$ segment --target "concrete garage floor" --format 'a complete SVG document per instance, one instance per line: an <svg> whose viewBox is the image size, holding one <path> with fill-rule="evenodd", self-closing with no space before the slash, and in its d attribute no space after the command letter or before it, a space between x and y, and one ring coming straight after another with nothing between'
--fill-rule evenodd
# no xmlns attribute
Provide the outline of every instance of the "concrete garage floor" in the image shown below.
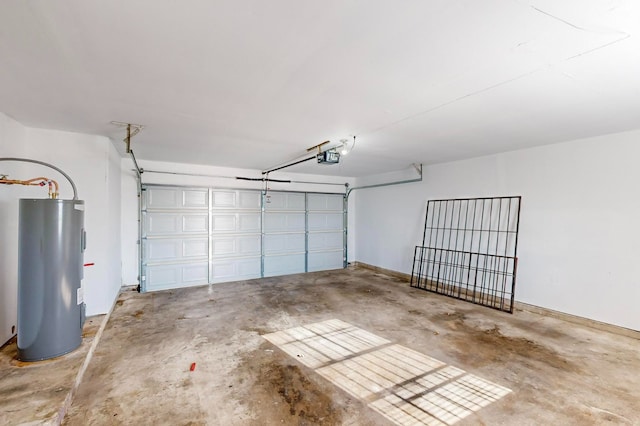
<svg viewBox="0 0 640 426"><path fill-rule="evenodd" d="M402 396L426 378L436 377L420 370L426 364L461 372L496 389L507 389L503 396L465 413L456 425L640 424L640 341L524 311L507 314L410 288L407 283L366 269L349 269L143 294L128 290L121 294L65 421L65 425L141 424L202 425L301 425L309 424L366 425L419 424L443 424L456 422L433 408L431 417L422 412L413 417L385 414L381 399L393 393ZM315 361L298 341L275 346L281 338L332 324L346 324L350 331L333 334L342 339L356 337L367 349L329 366L332 372L313 367ZM385 389L383 378L371 390L351 388L347 384L379 373L397 381ZM373 366L363 373L357 365L367 365L360 354L397 365L383 368ZM440 385L427 386L411 397L431 398ZM393 373L417 375L399 384ZM315 345L326 345L327 340L316 341ZM336 382L331 376L341 369Z"/></svg>
<svg viewBox="0 0 640 426"><path fill-rule="evenodd" d="M72 399L72 395L86 367L86 361L100 327L104 319L104 315L87 318L83 329L83 340L79 348L63 356L38 362L23 362L18 360L17 341L15 337L0 349L0 425L11 425L60 424L65 413L68 409Z"/></svg>

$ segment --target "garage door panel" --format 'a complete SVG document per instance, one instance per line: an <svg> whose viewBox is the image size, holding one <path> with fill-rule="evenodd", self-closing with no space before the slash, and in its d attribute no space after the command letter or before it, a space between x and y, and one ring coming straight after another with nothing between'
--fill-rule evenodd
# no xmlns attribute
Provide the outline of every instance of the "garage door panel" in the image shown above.
<svg viewBox="0 0 640 426"><path fill-rule="evenodd" d="M251 255L255 254L259 255L261 252L261 238L259 234L255 236L247 237L240 237L239 242L239 255Z"/></svg>
<svg viewBox="0 0 640 426"><path fill-rule="evenodd" d="M308 255L308 268L309 272L337 269L342 269L344 266L344 258L343 249L338 251L316 252L310 252Z"/></svg>
<svg viewBox="0 0 640 426"><path fill-rule="evenodd" d="M194 239L186 239L174 238L172 239L151 239L146 241L145 261L154 262L166 260L180 260L198 258L204 258L206 261L208 254L208 238Z"/></svg>
<svg viewBox="0 0 640 426"><path fill-rule="evenodd" d="M177 240L164 240L148 241L146 245L147 249L145 253L146 260L157 261L169 259L174 259L180 257L180 240L176 239Z"/></svg>
<svg viewBox="0 0 640 426"><path fill-rule="evenodd" d="M212 243L213 247L213 256L227 256L235 254L237 252L236 241L232 236L228 238L218 238L214 239Z"/></svg>
<svg viewBox="0 0 640 426"><path fill-rule="evenodd" d="M305 213L270 213L265 215L264 232L305 232Z"/></svg>
<svg viewBox="0 0 640 426"><path fill-rule="evenodd" d="M264 240L264 276L274 276L305 272L306 266L306 193L271 192L265 197Z"/></svg>
<svg viewBox="0 0 640 426"><path fill-rule="evenodd" d="M212 282L217 283L248 279L260 278L261 274L261 260L259 256L255 257L232 259L226 259L214 260L212 263Z"/></svg>
<svg viewBox="0 0 640 426"><path fill-rule="evenodd" d="M212 192L212 208L229 208L236 207L237 197L237 191L220 191L216 190Z"/></svg>
<svg viewBox="0 0 640 426"><path fill-rule="evenodd" d="M191 208L201 208L208 209L208 190L182 190L182 207Z"/></svg>
<svg viewBox="0 0 640 426"><path fill-rule="evenodd" d="M177 208L179 205L178 201L180 196L179 192L174 189L163 189L154 188L150 189L147 189L146 198L147 196L147 208Z"/></svg>
<svg viewBox="0 0 640 426"><path fill-rule="evenodd" d="M262 193L255 191L239 191L238 199L239 201L237 207L241 209L250 209L261 210L261 203Z"/></svg>
<svg viewBox="0 0 640 426"><path fill-rule="evenodd" d="M233 214L228 214L226 215L214 215L212 218L212 232L235 232L238 228L238 224L237 215Z"/></svg>
<svg viewBox="0 0 640 426"><path fill-rule="evenodd" d="M261 193L257 191L245 191L223 190L212 190L212 209L242 209L261 210Z"/></svg>
<svg viewBox="0 0 640 426"><path fill-rule="evenodd" d="M147 281L152 282L154 288L160 289L173 287L179 284L179 268L172 265L173 266L147 266ZM147 288L149 291L151 288Z"/></svg>
<svg viewBox="0 0 640 426"><path fill-rule="evenodd" d="M182 254L184 258L201 257L208 257L208 246L209 244L208 239L199 239L197 240L182 240Z"/></svg>
<svg viewBox="0 0 640 426"><path fill-rule="evenodd" d="M208 262L205 264L194 264L186 265L181 268L182 274L182 280L186 283L199 284L203 284L208 283L208 266L209 268Z"/></svg>
<svg viewBox="0 0 640 426"><path fill-rule="evenodd" d="M308 194L308 211L337 211L342 212L344 207L344 198L342 195L326 194Z"/></svg>
<svg viewBox="0 0 640 426"><path fill-rule="evenodd" d="M147 265L146 276L146 281L153 284L146 286L146 291L151 291L190 286L204 284L208 283L208 261L199 263L160 265Z"/></svg>
<svg viewBox="0 0 640 426"><path fill-rule="evenodd" d="M145 187L143 204L145 208L143 212L143 259L144 273L143 287L145 291L150 291L204 284L208 283L209 273L209 247L208 228L209 188Z"/></svg>
<svg viewBox="0 0 640 426"><path fill-rule="evenodd" d="M146 205L147 209L165 209L208 208L208 190L204 189L160 188L148 188L146 191Z"/></svg>
<svg viewBox="0 0 640 426"><path fill-rule="evenodd" d="M305 256L304 252L299 254L290 254L266 256L264 258L264 277L301 273L305 272Z"/></svg>
<svg viewBox="0 0 640 426"><path fill-rule="evenodd" d="M260 225L261 219L260 213L223 213L215 212L212 216L212 231L214 234L227 232L236 233L260 233L261 231Z"/></svg>
<svg viewBox="0 0 640 426"><path fill-rule="evenodd" d="M243 232L261 232L261 215L258 213L254 214L238 214L239 220L239 226L238 231Z"/></svg>
<svg viewBox="0 0 640 426"><path fill-rule="evenodd" d="M305 241L305 234L269 234L264 236L264 251L266 255L281 253L304 253L306 248Z"/></svg>
<svg viewBox="0 0 640 426"><path fill-rule="evenodd" d="M182 215L182 233L208 233L208 215Z"/></svg>
<svg viewBox="0 0 640 426"><path fill-rule="evenodd" d="M201 214L185 213L148 212L147 212L145 219L145 232L146 236L167 235L189 233L208 233L208 215L205 213Z"/></svg>
<svg viewBox="0 0 640 426"><path fill-rule="evenodd" d="M261 251L261 239L260 235L242 235L238 236L215 236L212 241L212 255L215 257L241 256L260 255Z"/></svg>
<svg viewBox="0 0 640 426"><path fill-rule="evenodd" d="M180 214L152 213L147 213L145 222L146 228L145 230L147 235L175 234L180 232Z"/></svg>
<svg viewBox="0 0 640 426"><path fill-rule="evenodd" d="M343 249L344 241L344 236L343 232L317 232L315 233L310 233L308 237L308 248L310 251L315 250L332 250Z"/></svg>
<svg viewBox="0 0 640 426"><path fill-rule="evenodd" d="M343 230L344 217L342 212L337 213L309 213L308 218L308 225L310 231L319 230Z"/></svg>
<svg viewBox="0 0 640 426"><path fill-rule="evenodd" d="M278 210L295 211L305 211L305 193L293 193L273 192L269 192L265 197L265 210L268 211Z"/></svg>

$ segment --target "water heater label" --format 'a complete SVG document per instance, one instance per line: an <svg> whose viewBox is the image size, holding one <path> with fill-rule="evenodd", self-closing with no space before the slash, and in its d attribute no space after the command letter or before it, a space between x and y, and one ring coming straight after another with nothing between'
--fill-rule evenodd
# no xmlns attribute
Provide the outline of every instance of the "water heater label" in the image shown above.
<svg viewBox="0 0 640 426"><path fill-rule="evenodd" d="M84 205L82 204L74 204L74 209L82 211L84 211Z"/></svg>
<svg viewBox="0 0 640 426"><path fill-rule="evenodd" d="M84 296L83 292L83 288L81 287L77 289L77 304L79 305L83 303L83 298Z"/></svg>

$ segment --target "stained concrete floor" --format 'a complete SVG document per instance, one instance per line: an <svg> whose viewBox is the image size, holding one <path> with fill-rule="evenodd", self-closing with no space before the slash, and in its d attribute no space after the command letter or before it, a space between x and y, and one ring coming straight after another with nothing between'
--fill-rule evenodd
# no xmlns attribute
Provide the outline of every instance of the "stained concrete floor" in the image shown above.
<svg viewBox="0 0 640 426"><path fill-rule="evenodd" d="M640 424L640 340L601 331L528 312L504 313L410 288L407 283L366 269L349 269L143 294L128 290L121 294L64 424L71 425L146 424L189 425L393 425L392 421L372 409L364 401L342 389L265 339L263 335L332 319L340 320L396 344L446 363L511 390L509 394L459 421L458 425L559 425Z"/></svg>
<svg viewBox="0 0 640 426"><path fill-rule="evenodd" d="M0 349L0 425L11 425L60 424L65 413L69 407L76 380L83 366L97 332L105 316L104 315L87 318L83 330L83 340L79 348L63 356L37 362L22 362L17 359L17 342L15 337Z"/></svg>

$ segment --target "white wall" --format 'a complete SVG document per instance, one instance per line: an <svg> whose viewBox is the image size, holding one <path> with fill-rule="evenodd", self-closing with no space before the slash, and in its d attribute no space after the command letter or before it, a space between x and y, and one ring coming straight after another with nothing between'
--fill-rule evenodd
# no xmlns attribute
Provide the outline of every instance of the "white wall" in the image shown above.
<svg viewBox="0 0 640 426"><path fill-rule="evenodd" d="M162 174L147 172L143 173L143 184L159 184L206 187L262 189L262 182L254 182L234 179L238 176L254 178L261 178L261 172L257 170L239 169L199 165L148 161L138 161L142 169L148 170L219 176L217 177L193 176ZM124 285L138 285L137 213L138 205L136 180L132 161L125 157L122 161L122 224L122 276ZM327 182L341 185L328 185L301 183L269 183L269 189L274 190L345 193L344 183L353 183L350 178L275 172L269 176L273 179L314 182ZM348 227L352 229L354 218L350 211ZM350 246L354 246L354 233L349 232Z"/></svg>
<svg viewBox="0 0 640 426"><path fill-rule="evenodd" d="M107 225L105 228L107 245L105 249L107 256L107 275L105 285L101 294L96 296L104 301L101 304L101 312L107 312L110 308L118 293L123 282L121 273L122 269L121 238L121 180L122 175L121 168L121 157L110 141L107 145L106 161L107 205L106 211L108 215Z"/></svg>
<svg viewBox="0 0 640 426"><path fill-rule="evenodd" d="M462 161L425 167L423 183L359 191L354 201L358 212L356 249L358 261L410 274L414 246L421 243L427 199L514 195L522 195L521 228L518 253L519 259L516 300L633 329L640 330L640 317L637 306L640 299L640 287L637 266L640 255L640 198L638 194L640 146L640 132L635 131L580 140Z"/></svg>
<svg viewBox="0 0 640 426"><path fill-rule="evenodd" d="M516 300L639 330L640 320L636 307L640 292L635 265L640 255L639 234L640 199L637 194L640 171L636 161L640 156L640 132L628 132L450 163L424 167L424 182L391 187L357 190L352 193L349 204L349 261L355 260L410 274L414 246L420 244L427 199L507 195L523 195L519 254L520 260ZM84 262L94 262L95 266L85 268L85 298L89 315L107 312L117 294L120 284L137 284L137 207L136 186L131 161L119 157L110 141L104 137L26 127L0 113L0 157L24 157L47 161L67 171L77 183L80 197L86 202L85 223L89 240ZM0 343L9 339L17 314L17 214L19 198L46 196L46 189L2 185L0 192L0 243L4 249L0 261ZM232 188L261 188L261 183L229 179L144 173L144 183L151 183ZM144 169L228 176L260 177L259 171L170 163L140 162ZM36 165L0 162L0 171L15 179L43 175L57 179L61 184L61 198L70 198L72 194L65 180L54 171ZM328 192L345 192L342 186L271 183L270 189ZM346 178L274 173L271 178L344 183ZM351 186L415 176L410 173L350 181Z"/></svg>
<svg viewBox="0 0 640 426"><path fill-rule="evenodd" d="M0 259L0 346L16 333L17 321L17 289L18 237L17 233L18 225L18 199L23 189L15 186L1 185L0 190L0 242L2 249ZM0 157L7 157L9 152L13 152L17 156L21 156L24 148L26 137L26 128L0 112ZM25 166L19 163L0 162L0 174L10 174L9 178L20 177Z"/></svg>
<svg viewBox="0 0 640 426"><path fill-rule="evenodd" d="M96 263L91 267L86 267L83 281L88 316L108 312L121 285L120 268L120 159L109 139L104 137L21 126L14 121L0 115L5 129L9 121L11 128L24 129L22 139L16 143L7 140L7 131L0 128L0 132L5 134L0 157L24 157L48 162L64 170L75 181L80 199L85 201L85 225L88 243L84 258L85 263ZM18 198L47 198L46 189L30 187L4 186L0 187L2 223L0 233L3 252L10 253L10 258L2 262L1 276L4 284L11 289L6 302L7 306L14 306L18 303L14 292L17 287L17 230ZM60 185L60 198L71 199L73 194L66 179L53 170L40 165L9 162L0 162L0 173L8 173L11 178L24 179L43 175L57 180ZM8 316L16 318L15 308L10 308Z"/></svg>

